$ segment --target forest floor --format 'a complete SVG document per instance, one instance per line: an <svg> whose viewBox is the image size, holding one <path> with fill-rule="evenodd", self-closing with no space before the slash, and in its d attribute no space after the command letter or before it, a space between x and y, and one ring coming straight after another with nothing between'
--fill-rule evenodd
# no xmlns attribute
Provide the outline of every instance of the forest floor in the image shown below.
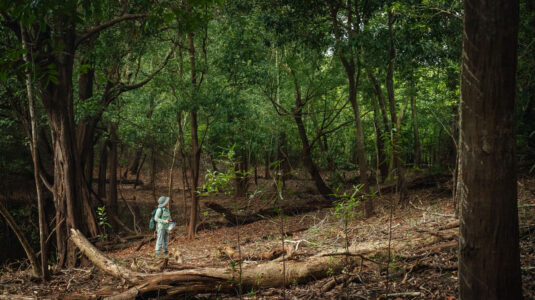
<svg viewBox="0 0 535 300"><path fill-rule="evenodd" d="M432 234L448 224L456 224L450 192L446 184L408 190L410 205L403 208L396 205L391 213L389 204L398 201L395 194L384 194L374 198L376 216L366 219L360 216L351 220L345 229L344 220L336 216L334 208L324 208L311 212L283 218L276 217L238 226L221 226L221 216L204 206L202 202L215 200L221 205L245 213L273 206L271 196L237 200L231 197L221 196L201 200L201 213L205 229L199 231L194 241L188 241L185 236L186 226L177 226L171 233L169 246L173 254L180 253L183 260L179 263L169 264L164 270L205 267L240 267L228 255L240 251L245 258L243 265L260 263L246 259L248 255L268 252L282 246L281 232L285 233L285 244L292 247L291 260L331 249L343 248L345 244L366 243L389 240L390 232L392 241L407 241L423 232ZM384 298L387 293L391 299L454 299L458 296L457 257L457 240L439 240L434 244L391 251L389 263L387 251L376 252L362 260L360 264L349 266L342 275L336 274L303 284L292 283L286 288L274 288L240 291L236 290L236 294L202 294L183 298L192 299L371 299ZM0 275L0 299L10 299L14 294L45 299L87 299L89 295L108 296L128 289L123 282L104 273L87 261L80 266L55 272L50 282L40 283L29 280L29 272L26 264L14 264L2 267ZM524 299L535 299L535 178L524 178L519 180L520 244ZM107 252L117 263L141 272L155 272L162 264L162 258L154 257L154 240L141 246L137 244L125 249ZM311 192L310 181L290 180L287 188L291 190L279 204L303 205L315 197ZM131 191L123 190L125 198L132 197ZM181 204L176 204L175 210L179 213Z"/></svg>

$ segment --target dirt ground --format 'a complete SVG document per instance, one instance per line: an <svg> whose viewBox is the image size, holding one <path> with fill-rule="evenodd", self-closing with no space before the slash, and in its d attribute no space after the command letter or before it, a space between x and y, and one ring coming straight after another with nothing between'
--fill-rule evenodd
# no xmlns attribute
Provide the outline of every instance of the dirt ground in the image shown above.
<svg viewBox="0 0 535 300"><path fill-rule="evenodd" d="M247 255L265 252L281 246L283 240L292 247L295 257L304 257L326 250L344 247L347 241L351 244L388 240L391 232L391 240L405 241L422 232L435 233L440 227L455 221L451 196L447 184L409 190L410 206L402 208L396 205L390 222L390 203L395 203L398 197L393 194L378 195L374 200L377 215L366 220L361 215L351 220L345 229L344 220L334 215L334 208L322 208L315 211L293 216L269 218L241 226L223 226L221 216L202 205L207 201L215 201L240 213L246 213L273 206L273 192L270 188L270 181L260 180L259 185L264 187L252 198L237 199L227 196L212 197L201 201L202 225L194 242L185 239L186 228L183 224L172 230L169 246L172 253L180 253L183 261L171 264L164 270L171 270L175 267L190 268L205 266L229 266L237 264L226 255L225 251L241 251L245 257L243 264L256 264L260 261L249 260ZM206 294L183 297L190 299L377 299L389 294L391 299L454 299L458 298L456 240L439 240L435 245L392 252L389 261L387 253L377 253L356 265L348 266L342 275L337 274L304 284L291 284L286 288L278 288L238 291L234 294ZM85 299L92 295L106 296L126 290L127 286L121 281L103 273L86 261L79 267L55 272L50 282L45 283L31 282L26 263L21 262L2 267L0 275L0 299L10 299L15 295L37 297L44 299ZM524 299L535 299L535 178L519 179L519 203L521 260L524 295ZM118 263L142 272L152 272L161 265L163 259L154 257L154 240L140 247L136 244L129 248L106 252ZM298 206L317 200L311 181L297 180L288 180L287 185L288 190L278 204ZM134 191L131 187L122 186L122 197L130 203L134 199L145 199L149 206L154 203L151 190ZM172 208L173 218L182 222L183 204L180 199L181 191L177 190ZM165 191L161 186L156 192Z"/></svg>

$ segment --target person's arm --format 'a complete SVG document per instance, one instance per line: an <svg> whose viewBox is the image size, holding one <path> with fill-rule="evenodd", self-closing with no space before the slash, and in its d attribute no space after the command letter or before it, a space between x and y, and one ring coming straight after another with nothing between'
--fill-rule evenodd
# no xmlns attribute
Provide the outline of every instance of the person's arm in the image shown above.
<svg viewBox="0 0 535 300"><path fill-rule="evenodd" d="M163 211L163 209L159 208L158 208L155 214L154 219L157 223L166 224L167 222L167 221L161 218Z"/></svg>

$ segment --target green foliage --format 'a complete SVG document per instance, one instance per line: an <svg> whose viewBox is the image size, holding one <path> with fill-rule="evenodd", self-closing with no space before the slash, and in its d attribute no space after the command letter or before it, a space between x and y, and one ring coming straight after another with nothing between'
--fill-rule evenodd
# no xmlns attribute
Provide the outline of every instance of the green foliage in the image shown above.
<svg viewBox="0 0 535 300"><path fill-rule="evenodd" d="M354 185L351 193L345 192L341 194L335 194L334 196L339 199L336 203L334 215L338 218L348 220L355 217L359 212L355 209L360 206L362 200L373 195L366 195L361 193L361 191L364 186L361 184L357 185Z"/></svg>
<svg viewBox="0 0 535 300"><path fill-rule="evenodd" d="M221 160L224 164L226 168L226 172L221 172L214 170L207 170L205 177L205 183L199 187L197 193L201 196L208 196L208 195L224 191L225 193L230 194L232 181L239 173L235 171L235 163L234 158L235 154L234 150L235 146L234 144L227 152L220 154Z"/></svg>
<svg viewBox="0 0 535 300"><path fill-rule="evenodd" d="M98 237L99 240L107 240L108 238L107 230L112 227L110 223L109 223L107 214L105 206L101 206L97 207L97 221L98 226L100 226L103 232L103 234L99 234Z"/></svg>

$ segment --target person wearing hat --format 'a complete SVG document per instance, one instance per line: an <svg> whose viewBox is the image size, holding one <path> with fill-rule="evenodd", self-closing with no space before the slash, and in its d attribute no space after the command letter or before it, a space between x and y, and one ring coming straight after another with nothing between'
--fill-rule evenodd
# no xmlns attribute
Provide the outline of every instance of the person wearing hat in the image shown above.
<svg viewBox="0 0 535 300"><path fill-rule="evenodd" d="M169 207L169 202L170 198L165 196L161 196L158 200L158 208L154 216L154 219L157 225L157 238L155 252L159 257L162 246L164 250L164 254L168 254L169 227L169 222L171 222L171 219Z"/></svg>

